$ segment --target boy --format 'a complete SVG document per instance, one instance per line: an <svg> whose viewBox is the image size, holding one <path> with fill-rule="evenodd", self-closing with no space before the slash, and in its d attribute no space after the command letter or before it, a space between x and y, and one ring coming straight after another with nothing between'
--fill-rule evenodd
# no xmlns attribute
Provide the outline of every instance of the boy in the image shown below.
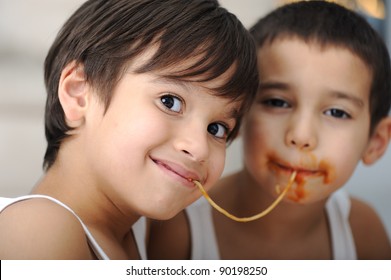
<svg viewBox="0 0 391 280"><path fill-rule="evenodd" d="M0 259L137 259L143 255L143 248L137 248L132 226L142 215L157 219L168 219L197 199L201 194L189 180L200 180L210 188L220 176L223 169L226 145L237 133L241 116L251 102L258 86L255 45L252 38L235 16L229 13L213 0L171 0L167 1L145 0L92 0L84 3L66 22L49 51L45 61L45 81L48 94L45 115L45 129L48 145L44 160L45 174L30 196L5 201L0 218Z"/></svg>
<svg viewBox="0 0 391 280"><path fill-rule="evenodd" d="M340 189L350 177L360 159L366 164L372 164L383 155L388 145L391 132L391 120L388 116L391 100L391 75L389 54L383 42L367 23L355 13L335 4L324 1L306 1L280 7L259 21L251 30L258 46L260 85L257 96L250 110L244 117L242 130L244 166L242 170L219 181L212 193L213 200L238 217L247 217L266 209L278 196L277 185L285 187L292 172L297 171L295 182L282 203L263 219L247 223L237 223L214 211L204 199L192 205L186 211L187 217L182 213L169 222L156 222L152 225L149 253L150 258L240 259L391 259L390 241L379 218L372 208L363 202L349 197ZM169 252L177 255L163 255L162 239L170 246L169 238L174 238L179 248L171 248ZM181 237L175 235L175 228L182 228Z"/></svg>

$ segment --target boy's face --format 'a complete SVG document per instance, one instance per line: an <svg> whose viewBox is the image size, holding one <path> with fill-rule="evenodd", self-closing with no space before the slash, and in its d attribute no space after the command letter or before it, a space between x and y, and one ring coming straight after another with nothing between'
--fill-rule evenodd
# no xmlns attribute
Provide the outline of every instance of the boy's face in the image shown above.
<svg viewBox="0 0 391 280"><path fill-rule="evenodd" d="M237 122L233 114L240 104L214 95L203 86L215 86L223 82L220 78L206 84L183 82L162 78L156 74L135 74L127 72L115 88L111 102L105 114L101 102L96 100L96 94L92 95L82 137L89 166L88 170L98 186L106 195L119 201L118 205L125 211L135 211L139 214L159 219L169 218L200 197L201 193L190 180L198 180L208 188L215 183L222 173L225 159L227 128L231 130Z"/></svg>
<svg viewBox="0 0 391 280"><path fill-rule="evenodd" d="M369 143L370 114L369 109L369 96L371 81L371 73L360 59L345 48L331 47L321 48L312 42L308 44L298 39L281 39L261 48L258 53L261 85L256 100L244 122L243 135L244 139L245 165L258 184L273 196L277 195L275 188L277 184L284 188L293 170L298 171L295 183L287 196L288 200L300 203L314 202L323 199L340 187L349 179L358 163L363 156Z"/></svg>

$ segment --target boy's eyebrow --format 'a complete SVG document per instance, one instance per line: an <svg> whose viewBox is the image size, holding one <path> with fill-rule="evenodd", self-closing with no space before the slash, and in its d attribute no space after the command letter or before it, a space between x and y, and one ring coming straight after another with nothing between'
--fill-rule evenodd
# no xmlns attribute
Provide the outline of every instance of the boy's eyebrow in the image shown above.
<svg viewBox="0 0 391 280"><path fill-rule="evenodd" d="M288 84L281 82L276 82L270 81L272 82L261 82L260 81L258 90L273 89L279 89L284 90L288 88L289 88Z"/></svg>
<svg viewBox="0 0 391 280"><path fill-rule="evenodd" d="M228 119L233 119L237 120L239 118L240 114L237 108L233 108L233 109L227 112L224 112L224 116Z"/></svg>
<svg viewBox="0 0 391 280"><path fill-rule="evenodd" d="M173 78L161 76L158 76L153 79L152 78L152 82L157 83L168 84L172 84L176 86L182 87L183 89L190 90L192 87L191 82L181 80Z"/></svg>
<svg viewBox="0 0 391 280"><path fill-rule="evenodd" d="M345 99L352 102L352 103L357 104L355 105L361 108L364 107L364 101L361 99L348 93L343 92L339 91L332 91L331 94L332 97L340 99Z"/></svg>

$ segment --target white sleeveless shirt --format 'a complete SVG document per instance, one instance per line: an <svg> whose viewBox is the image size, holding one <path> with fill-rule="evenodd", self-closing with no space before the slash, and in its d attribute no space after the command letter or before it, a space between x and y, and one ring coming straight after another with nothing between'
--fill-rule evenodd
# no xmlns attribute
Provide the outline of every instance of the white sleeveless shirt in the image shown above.
<svg viewBox="0 0 391 280"><path fill-rule="evenodd" d="M341 189L332 194L326 204L326 210L329 223L329 227L332 244L332 249L333 259L348 260L357 259L357 255L352 232L349 224L350 200L346 192ZM191 259L200 260L200 259L213 260L220 259L219 251L213 221L212 212L213 208L209 204L205 198L202 197L197 201L185 209L186 211L190 225L192 249L191 255Z"/></svg>
<svg viewBox="0 0 391 280"><path fill-rule="evenodd" d="M87 227L74 211L66 205L60 201L56 199L49 196L43 195L28 195L15 198L8 198L0 197L0 213L7 207L13 204L23 200L38 198L42 198L47 199L63 207L73 214L79 221L84 230L88 240L90 248L92 249L98 259L109 260L109 258L97 242ZM146 219L142 216L132 227L138 249L141 259L146 259L146 251L145 240L144 240L146 232Z"/></svg>

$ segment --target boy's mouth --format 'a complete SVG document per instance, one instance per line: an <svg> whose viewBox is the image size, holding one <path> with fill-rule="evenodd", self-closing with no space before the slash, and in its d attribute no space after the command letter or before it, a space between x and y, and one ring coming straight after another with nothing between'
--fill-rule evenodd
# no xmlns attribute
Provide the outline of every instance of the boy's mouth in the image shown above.
<svg viewBox="0 0 391 280"><path fill-rule="evenodd" d="M335 172L331 165L325 160L317 161L316 158L311 158L311 160L302 158L299 164L295 164L287 161L282 160L275 156L269 158L268 168L278 176L290 177L296 171L295 183L296 183L292 191L288 196L288 200L289 199L296 202L301 202L309 198L312 188L309 186L307 186L308 182L311 186L311 181L315 179L317 187L321 182L318 181L321 180L325 185L332 183L335 178ZM279 192L278 188L276 192ZM303 163L307 162L307 164Z"/></svg>
<svg viewBox="0 0 391 280"><path fill-rule="evenodd" d="M312 177L317 177L326 176L326 171L322 170L311 168L297 166L284 164L275 161L271 161L271 168L276 171L280 173L283 173L289 175L293 173L295 170L297 173L297 178Z"/></svg>
<svg viewBox="0 0 391 280"><path fill-rule="evenodd" d="M194 186L193 182L194 180L201 181L200 176L198 175L194 172L188 170L174 163L166 161L156 159L152 159L156 164L167 171L172 173L181 178L189 184L189 185Z"/></svg>

